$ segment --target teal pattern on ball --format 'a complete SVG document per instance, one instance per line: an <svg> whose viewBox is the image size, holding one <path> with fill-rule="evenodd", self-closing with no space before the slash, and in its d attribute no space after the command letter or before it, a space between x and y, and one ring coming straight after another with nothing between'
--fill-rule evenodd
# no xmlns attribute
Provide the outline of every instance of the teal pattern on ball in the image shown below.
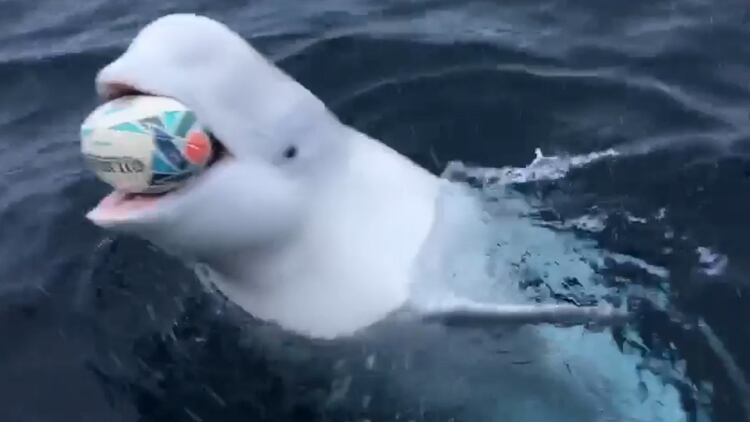
<svg viewBox="0 0 750 422"><path fill-rule="evenodd" d="M113 130L152 135L155 147L152 158L152 178L150 183L151 187L146 192L162 192L178 185L195 174L201 168L188 161L184 155L187 142L186 135L196 126L197 120L195 114L190 111L167 111L159 115L146 118L133 122L120 123L110 128Z"/></svg>

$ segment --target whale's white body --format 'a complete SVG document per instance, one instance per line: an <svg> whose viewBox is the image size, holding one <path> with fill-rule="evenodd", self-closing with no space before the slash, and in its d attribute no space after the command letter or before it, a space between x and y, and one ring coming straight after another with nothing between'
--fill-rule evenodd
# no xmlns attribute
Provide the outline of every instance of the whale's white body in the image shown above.
<svg viewBox="0 0 750 422"><path fill-rule="evenodd" d="M464 187L431 174L387 146L340 122L314 95L263 58L246 41L216 21L191 15L171 15L155 21L140 32L126 52L99 72L97 87L106 98L128 89L175 97L192 109L232 154L189 186L126 215L115 213L104 203L89 213L89 218L102 227L141 236L197 266L199 275L252 315L304 336L330 338L352 335L382 320L406 306L438 319L489 320L553 321L574 314L596 320L596 314L583 315L568 307L565 312L524 305L514 287L477 289L471 283L489 286L504 281L493 279L485 251L499 225L488 222L479 200ZM621 387L611 389L616 405L602 405L608 415L629 412L639 385L634 359L586 361L596 354L584 353L586 377L604 377L608 366L617 371ZM536 357L544 357L543 367L565 378L567 359L576 354L577 346L570 340L582 334L548 328L529 333ZM611 337L599 336L584 345L619 354ZM600 399L588 385L565 392L586 401ZM452 307L430 310L431 299L459 297ZM681 412L669 413L650 407L635 414L667 414L669 421L682 420ZM460 292L492 292L489 297L460 297ZM521 307L472 306L478 300ZM292 160L284 157L291 145L299 151ZM676 400L670 391L662 399L671 402ZM492 397L489 390L475 397Z"/></svg>
<svg viewBox="0 0 750 422"><path fill-rule="evenodd" d="M243 166L215 188L238 200L251 197L253 201L235 214L221 208L211 210L215 197L192 201L192 213L207 213L205 225L230 224L225 237L239 236L258 239L248 242L211 239L190 234L190 240L163 234L164 223L136 228L121 223L116 227L134 231L171 251L183 252L199 243L208 243L198 254L189 249L185 255L210 266L216 284L236 302L257 317L305 335L327 337L349 334L382 318L406 302L413 264L431 227L438 189L443 182L386 146L340 123L313 94L279 71L234 34L212 20L185 16L170 16L143 30L128 52L100 72L100 87L123 83L142 91L174 96L192 108L203 122L207 123ZM279 184L295 184L281 206L265 204L262 195L274 196L273 177L258 173L256 163L290 138L298 146L303 163L296 168L282 169ZM174 57L160 53L162 43L182 45L196 56ZM269 239L262 232L274 224L287 225L278 231L293 231L288 240ZM211 64L192 73L190 59ZM89 216L103 226L113 226L95 212ZM226 112L227 108L243 111L235 117ZM204 28L190 34L189 24ZM154 66L139 66L149 60L157 61ZM196 43L209 43L203 50Z"/></svg>
<svg viewBox="0 0 750 422"><path fill-rule="evenodd" d="M288 329L307 335L327 338L351 334L380 320L407 302L413 274L413 265L433 223L435 204L441 181L387 148L355 131L346 131L347 153L336 165L336 177L317 193L317 200L309 202L307 223L296 241L286 249L253 262L242 256L237 273L231 274L232 279L255 280L243 285L220 276L212 278L233 300L259 318L276 322Z"/></svg>

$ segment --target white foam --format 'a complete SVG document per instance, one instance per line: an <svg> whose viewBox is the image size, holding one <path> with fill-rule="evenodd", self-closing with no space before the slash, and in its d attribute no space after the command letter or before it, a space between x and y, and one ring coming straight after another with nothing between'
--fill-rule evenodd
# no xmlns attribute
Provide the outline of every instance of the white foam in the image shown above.
<svg viewBox="0 0 750 422"><path fill-rule="evenodd" d="M727 256L711 250L710 248L701 246L696 249L696 251L699 255L699 262L702 267L701 271L707 275L714 277L721 275L724 273L728 265L728 258Z"/></svg>
<svg viewBox="0 0 750 422"><path fill-rule="evenodd" d="M608 218L606 214L601 213L597 214L586 214L573 218L561 221L554 220L548 221L541 221L537 224L547 227L563 230L575 229L580 231L584 231L592 233L599 233L605 229Z"/></svg>
<svg viewBox="0 0 750 422"><path fill-rule="evenodd" d="M627 263L632 264L642 269L650 274L663 279L667 279L669 276L669 272L666 268L650 264L643 260L632 256L617 253L607 252L606 256L621 264Z"/></svg>
<svg viewBox="0 0 750 422"><path fill-rule="evenodd" d="M580 155L568 156L544 156L540 148L535 148L535 157L529 165L524 167L504 167L498 168L476 167L467 167L463 163L454 161L450 162L443 173L443 177L451 177L457 175L464 175L479 178L481 182L502 185L525 183L544 180L556 180L565 177L570 170L583 167L606 158L619 156L620 153L612 149Z"/></svg>
<svg viewBox="0 0 750 422"><path fill-rule="evenodd" d="M631 223L637 223L644 224L648 223L646 218L637 217L632 214L628 212L626 214L626 219Z"/></svg>

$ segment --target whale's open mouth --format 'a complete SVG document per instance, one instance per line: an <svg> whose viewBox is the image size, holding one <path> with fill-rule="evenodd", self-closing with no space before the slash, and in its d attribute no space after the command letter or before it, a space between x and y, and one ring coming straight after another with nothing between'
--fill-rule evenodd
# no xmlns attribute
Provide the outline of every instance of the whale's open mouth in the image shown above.
<svg viewBox="0 0 750 422"><path fill-rule="evenodd" d="M212 136L212 141L214 153L211 160L201 172L192 176L180 186L166 192L144 194L128 193L114 190L103 198L88 214L88 218L100 225L108 225L135 220L147 213L155 211L158 207L171 199L183 194L191 188L200 178L205 176L214 166L225 160L231 159L231 155L224 145L219 140ZM104 101L110 101L122 97L132 95L160 95L160 94L138 89L132 85L118 82L109 82L101 85L100 98Z"/></svg>

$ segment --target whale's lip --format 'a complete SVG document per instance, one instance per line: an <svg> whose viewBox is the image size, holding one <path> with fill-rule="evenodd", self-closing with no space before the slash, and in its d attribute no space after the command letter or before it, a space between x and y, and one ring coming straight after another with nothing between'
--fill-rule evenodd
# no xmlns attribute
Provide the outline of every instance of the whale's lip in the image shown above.
<svg viewBox="0 0 750 422"><path fill-rule="evenodd" d="M156 95L158 94L137 88L132 84L121 82L104 82L98 85L98 89L99 97L104 101L110 101L122 97L130 95Z"/></svg>
<svg viewBox="0 0 750 422"><path fill-rule="evenodd" d="M214 159L203 171L192 177L181 186L167 192L156 194L141 194L124 192L113 190L99 201L97 205L86 214L87 218L96 224L103 227L109 227L114 225L143 220L169 205L173 205L180 197L188 193L197 180L205 176L219 162L232 159L232 155L221 142L214 138L215 143L219 146ZM155 92L140 89L132 84L115 81L103 82L97 86L100 99L105 102L129 95L163 95Z"/></svg>
<svg viewBox="0 0 750 422"><path fill-rule="evenodd" d="M86 217L101 226L110 226L140 219L150 210L153 211L158 202L164 199L154 196L138 195L134 195L114 190L107 195L92 209L87 213Z"/></svg>

